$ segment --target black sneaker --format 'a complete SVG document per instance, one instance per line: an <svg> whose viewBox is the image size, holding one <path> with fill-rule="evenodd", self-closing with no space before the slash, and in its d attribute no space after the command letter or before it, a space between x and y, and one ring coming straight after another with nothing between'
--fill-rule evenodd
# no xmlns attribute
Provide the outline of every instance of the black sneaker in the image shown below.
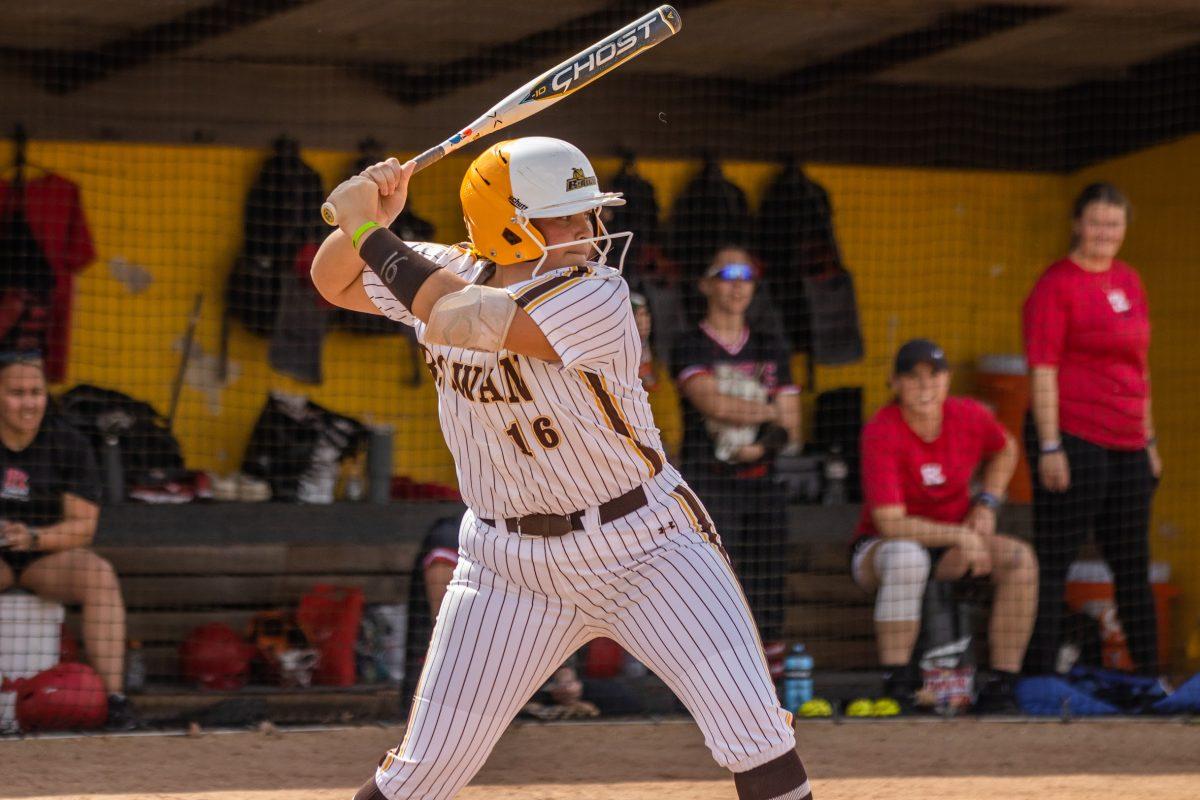
<svg viewBox="0 0 1200 800"><path fill-rule="evenodd" d="M994 677L983 683L974 706L974 713L988 715L1019 715L1023 713L1016 699L1014 689L1014 680Z"/></svg>
<svg viewBox="0 0 1200 800"><path fill-rule="evenodd" d="M881 697L896 701L900 705L902 713L912 713L916 710L915 695L922 685L920 674L910 665L896 668L885 673Z"/></svg>
<svg viewBox="0 0 1200 800"><path fill-rule="evenodd" d="M113 694L108 696L108 712L105 730L113 732L125 732L140 729L144 726L132 703L125 695Z"/></svg>

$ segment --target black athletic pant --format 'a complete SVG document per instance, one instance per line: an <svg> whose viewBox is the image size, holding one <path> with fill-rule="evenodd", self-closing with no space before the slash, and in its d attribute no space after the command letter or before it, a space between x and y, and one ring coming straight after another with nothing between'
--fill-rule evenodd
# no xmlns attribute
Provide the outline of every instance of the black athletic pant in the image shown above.
<svg viewBox="0 0 1200 800"><path fill-rule="evenodd" d="M782 641L783 631L785 586L787 570L787 538L786 493L776 480L770 477L743 479L697 476L693 473L687 474L689 484L697 493L711 515L745 593L763 642Z"/></svg>
<svg viewBox="0 0 1200 800"><path fill-rule="evenodd" d="M1037 469L1039 448L1031 418L1026 418L1025 439L1034 485L1034 546L1038 558L1040 575L1038 614L1024 666L1028 674L1054 673L1065 607L1064 594L1066 573L1090 533L1114 576L1117 613L1125 633L1133 661L1141 674L1158 675L1156 611L1149 579L1149 527L1151 498L1157 482L1152 476L1146 451L1114 451L1064 433L1061 437L1069 465L1070 485L1066 492L1053 494L1040 485Z"/></svg>

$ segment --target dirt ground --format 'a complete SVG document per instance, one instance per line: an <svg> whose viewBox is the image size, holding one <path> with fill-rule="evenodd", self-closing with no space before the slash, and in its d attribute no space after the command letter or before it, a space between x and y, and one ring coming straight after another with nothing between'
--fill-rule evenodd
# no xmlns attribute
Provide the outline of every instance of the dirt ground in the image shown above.
<svg viewBox="0 0 1200 800"><path fill-rule="evenodd" d="M1200 725L1175 721L1133 722L1016 723L960 720L953 721L805 722L798 726L799 749L811 775L816 800L862 800L874 798L1091 800L1097 798L1192 800L1200 796ZM196 737L146 735L0 741L0 798L95 798L99 800L328 800L347 800L370 772L378 756L401 739L400 728L377 727L315 732L209 733ZM656 723L518 724L509 730L481 773L460 796L468 800L578 800L656 800L736 798L731 779L710 758L697 728L686 721Z"/></svg>

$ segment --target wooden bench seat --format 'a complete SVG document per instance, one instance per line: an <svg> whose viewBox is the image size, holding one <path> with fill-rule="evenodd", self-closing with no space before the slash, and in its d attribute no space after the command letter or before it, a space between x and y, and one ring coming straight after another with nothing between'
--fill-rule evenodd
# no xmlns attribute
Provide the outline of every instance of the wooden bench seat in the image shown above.
<svg viewBox="0 0 1200 800"><path fill-rule="evenodd" d="M363 588L367 603L404 603L407 599L409 573L421 539L434 519L462 512L457 504L361 505L305 506L278 504L214 504L174 507L125 505L104 509L96 550L111 561L119 574L128 612L128 637L141 641L152 685L178 680L178 647L192 629L207 622L223 622L244 633L256 611L295 607L301 596L317 582ZM859 514L855 506L795 506L789 508L788 580L784 640L804 642L813 654L818 671L857 670L876 666L871 598L856 587L848 574L847 537ZM1010 528L1027 529L1027 512L1018 509ZM78 611L69 617L78 631Z"/></svg>
<svg viewBox="0 0 1200 800"><path fill-rule="evenodd" d="M393 545L323 545L278 543L255 545L114 546L97 548L99 553L110 560L119 574L127 608L127 638L140 641L149 679L154 684L178 680L178 647L195 627L211 622L223 622L240 633L247 631L255 612L280 608L294 608L302 595L317 583L363 588L366 603L406 603L409 573L417 548L416 541L403 541ZM788 582L788 606L785 613L785 640L805 642L822 669L853 669L875 664L870 598L855 586L846 572L829 571L845 563L844 548L839 544L803 543L792 549ZM78 627L78 611L68 616L68 624Z"/></svg>
<svg viewBox="0 0 1200 800"><path fill-rule="evenodd" d="M283 608L294 609L303 594L319 583L363 589L365 603L404 603L407 599L409 573L418 543L404 540L394 545L363 544L325 545L285 543L250 545L113 546L96 548L98 553L110 560L119 575L127 610L127 638L140 641L149 680L154 683L179 681L178 647L195 627L212 622L226 623L239 633L246 633L256 612ZM78 625L78 611L68 617L68 624Z"/></svg>

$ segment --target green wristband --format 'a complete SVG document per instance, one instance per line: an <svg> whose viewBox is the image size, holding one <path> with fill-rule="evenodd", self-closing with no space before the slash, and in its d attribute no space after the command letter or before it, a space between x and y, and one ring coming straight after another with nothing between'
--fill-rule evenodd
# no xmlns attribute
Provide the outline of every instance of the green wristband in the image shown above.
<svg viewBox="0 0 1200 800"><path fill-rule="evenodd" d="M368 231L381 225L373 221L367 221L358 227L353 234L352 239L352 246L357 249L362 236Z"/></svg>

